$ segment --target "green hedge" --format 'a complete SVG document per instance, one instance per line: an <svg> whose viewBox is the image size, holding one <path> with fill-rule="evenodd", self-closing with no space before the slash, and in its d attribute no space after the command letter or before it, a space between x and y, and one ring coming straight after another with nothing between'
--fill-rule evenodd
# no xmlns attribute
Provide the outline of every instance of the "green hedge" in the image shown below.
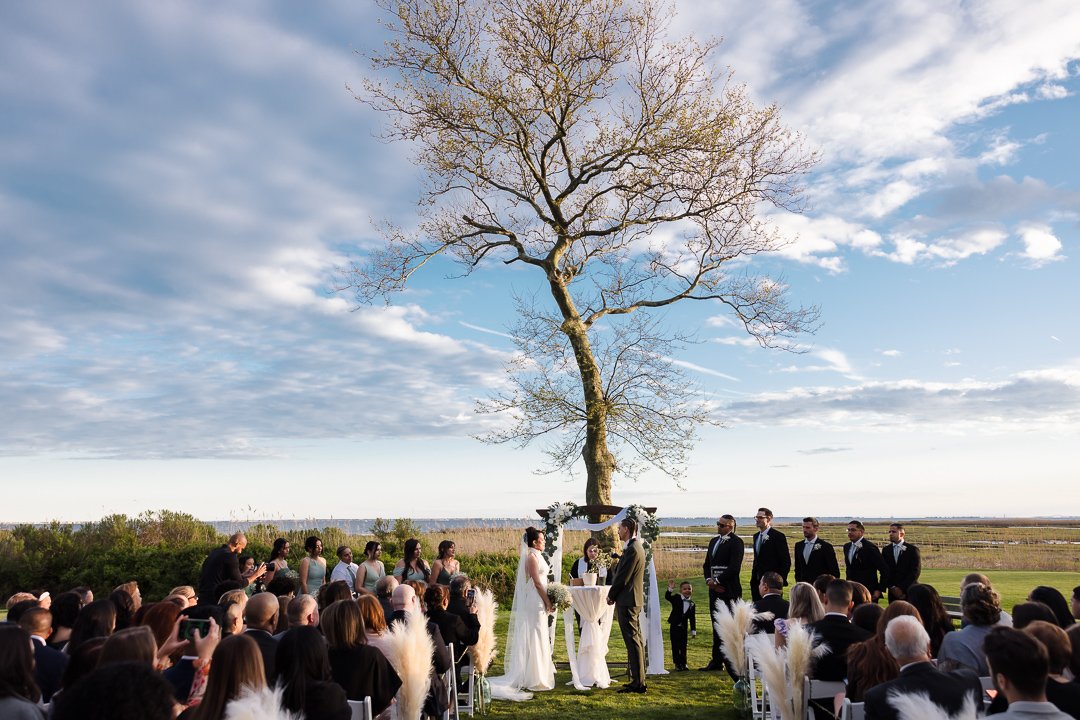
<svg viewBox="0 0 1080 720"><path fill-rule="evenodd" d="M190 515L168 511L147 512L133 518L115 514L76 529L70 524L52 523L42 526L20 525L11 530L0 530L0 601L16 592L48 590L54 595L80 585L90 586L97 597L105 597L114 587L133 579L138 581L143 597L148 601L160 600L172 587L197 584L201 566L209 551L226 541L228 537ZM297 568L304 555L303 546L306 536L317 535L322 539L329 572L338 562L334 553L339 545L350 545L358 562L365 544L376 536L348 535L338 527L282 531L271 525L255 525L245 531L249 543L245 552L260 561L268 559L274 539L283 536L291 542L290 567ZM517 562L516 553L459 555L461 565L478 586L492 588L499 602L509 608ZM407 537L423 537L413 521L376 521L378 537L384 548L383 562L391 569L398 559L387 549L399 549Z"/></svg>

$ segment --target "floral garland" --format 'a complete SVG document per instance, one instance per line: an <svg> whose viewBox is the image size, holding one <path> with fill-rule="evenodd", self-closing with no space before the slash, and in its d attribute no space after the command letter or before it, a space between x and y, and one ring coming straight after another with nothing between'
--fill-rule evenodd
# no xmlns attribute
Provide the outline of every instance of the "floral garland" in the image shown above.
<svg viewBox="0 0 1080 720"><path fill-rule="evenodd" d="M572 502L554 502L548 509L543 530L545 538L545 546L542 555L550 567L552 558L558 547L560 529L571 519L586 516L585 512ZM548 577L554 578L554 567Z"/></svg>

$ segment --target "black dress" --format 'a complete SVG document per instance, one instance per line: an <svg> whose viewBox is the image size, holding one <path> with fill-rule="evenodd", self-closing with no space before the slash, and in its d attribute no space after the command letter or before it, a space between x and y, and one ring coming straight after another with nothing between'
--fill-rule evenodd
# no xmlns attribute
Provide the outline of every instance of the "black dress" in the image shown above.
<svg viewBox="0 0 1080 720"><path fill-rule="evenodd" d="M383 712L390 704L402 683L397 673L380 650L368 645L361 645L350 649L330 649L329 654L332 676L335 682L343 688L349 700L361 700L365 697L371 696L373 716Z"/></svg>

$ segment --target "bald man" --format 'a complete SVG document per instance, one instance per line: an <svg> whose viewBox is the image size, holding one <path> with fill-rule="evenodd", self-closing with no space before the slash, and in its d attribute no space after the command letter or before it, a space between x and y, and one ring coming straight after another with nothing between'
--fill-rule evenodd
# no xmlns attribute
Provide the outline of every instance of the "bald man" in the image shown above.
<svg viewBox="0 0 1080 720"><path fill-rule="evenodd" d="M274 660L277 648L277 641L273 636L273 632L276 628L280 607L277 596L267 592L253 594L246 605L245 614L247 629L244 633L253 639L257 644L262 655L267 678L273 678L275 666Z"/></svg>

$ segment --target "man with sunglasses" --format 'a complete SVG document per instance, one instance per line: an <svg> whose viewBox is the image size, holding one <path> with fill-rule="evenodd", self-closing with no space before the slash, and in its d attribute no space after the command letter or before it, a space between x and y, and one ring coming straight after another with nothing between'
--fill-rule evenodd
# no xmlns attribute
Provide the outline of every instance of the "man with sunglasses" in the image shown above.
<svg viewBox="0 0 1080 720"><path fill-rule="evenodd" d="M745 548L742 539L734 533L736 522L732 515L726 514L720 517L716 524L718 535L710 540L703 566L704 577L709 590L709 611L710 623L713 627L712 659L701 671L717 671L725 667L733 678L738 678L737 674L723 655L721 648L722 642L711 620L718 601L722 601L728 606L742 595L740 572Z"/></svg>

